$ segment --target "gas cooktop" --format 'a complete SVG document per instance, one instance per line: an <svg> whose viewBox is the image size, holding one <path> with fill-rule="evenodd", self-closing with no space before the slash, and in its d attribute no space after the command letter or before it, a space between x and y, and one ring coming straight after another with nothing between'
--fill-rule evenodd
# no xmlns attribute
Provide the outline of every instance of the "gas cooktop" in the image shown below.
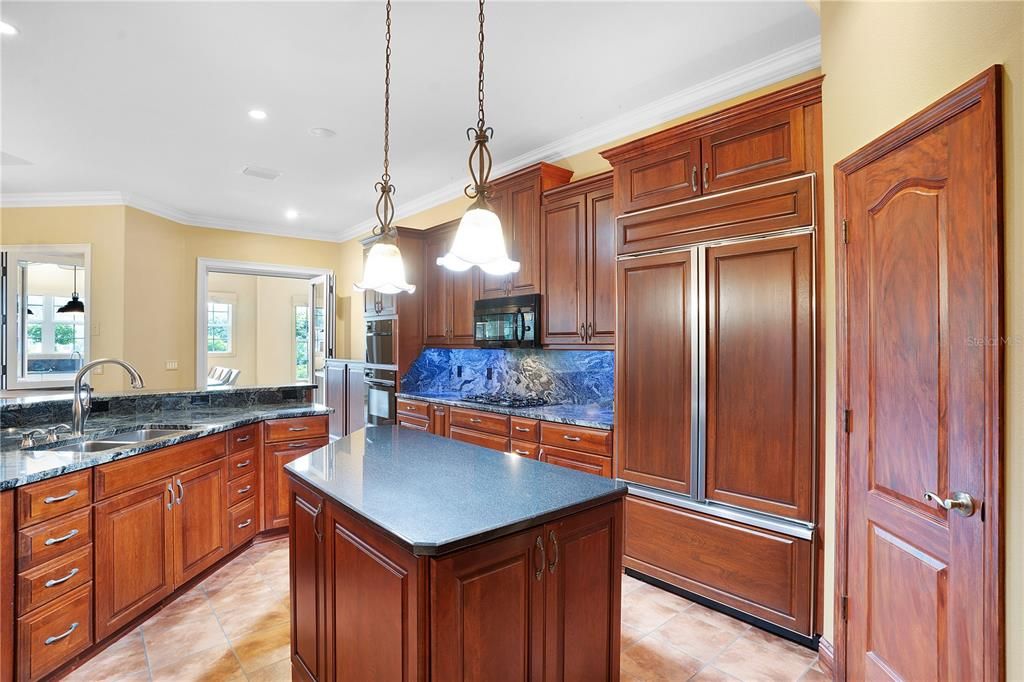
<svg viewBox="0 0 1024 682"><path fill-rule="evenodd" d="M478 394L465 397L464 401L487 405L511 408L527 408L544 406L549 404L548 400L535 396L517 396L505 393L494 393L490 394Z"/></svg>

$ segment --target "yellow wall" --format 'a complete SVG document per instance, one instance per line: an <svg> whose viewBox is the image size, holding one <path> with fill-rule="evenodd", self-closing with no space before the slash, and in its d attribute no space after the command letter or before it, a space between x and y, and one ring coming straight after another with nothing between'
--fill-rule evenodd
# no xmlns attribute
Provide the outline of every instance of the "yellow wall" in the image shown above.
<svg viewBox="0 0 1024 682"><path fill-rule="evenodd" d="M295 382L293 360L295 355L293 309L296 303L308 301L309 281L272 277L258 277L256 282L257 300L257 316L256 325L258 341L256 368L259 383L264 385Z"/></svg>
<svg viewBox="0 0 1024 682"><path fill-rule="evenodd" d="M258 306L257 283L258 277L252 275L214 272L208 274L208 293L211 297L216 294L227 294L234 297L233 320L233 334L231 354L207 354L207 367L221 366L240 370L236 385L259 385L261 381L257 373L257 355L258 351L257 328L257 310Z"/></svg>
<svg viewBox="0 0 1024 682"><path fill-rule="evenodd" d="M823 2L821 6L822 70L825 74L823 97L826 215L826 323L827 451L826 534L834 538L835 347L833 187L832 165L993 64L1004 64L1005 264L1005 316L1007 338L1020 339L1024 333L1024 180L1024 92L1024 2L901 2L897 3ZM1007 639L1008 679L1024 679L1024 443L1024 347L1019 340L1006 346L1005 395L1006 530ZM826 638L832 638L832 600L826 599ZM826 562L826 585L833 585L834 563L831 551Z"/></svg>
<svg viewBox="0 0 1024 682"><path fill-rule="evenodd" d="M336 357L362 360L365 356L365 334L363 326L363 293L354 291L353 284L361 278L363 266L363 248L359 240L351 240L340 244L340 253L336 273L336 303L337 315L336 338Z"/></svg>
<svg viewBox="0 0 1024 682"><path fill-rule="evenodd" d="M125 355L124 338L125 282L125 209L121 206L94 206L95 207L6 208L0 209L0 244L91 244L90 301L89 315L90 325L90 354L92 358L108 357L127 358L133 362L137 359ZM125 385L122 371L109 369L102 374L93 373L89 380L96 389L104 391L121 390Z"/></svg>

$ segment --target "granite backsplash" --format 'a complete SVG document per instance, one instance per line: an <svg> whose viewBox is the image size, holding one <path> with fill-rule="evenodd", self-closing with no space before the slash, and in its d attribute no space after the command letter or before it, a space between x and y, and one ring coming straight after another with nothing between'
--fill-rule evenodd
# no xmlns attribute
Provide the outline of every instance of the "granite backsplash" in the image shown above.
<svg viewBox="0 0 1024 682"><path fill-rule="evenodd" d="M517 396L539 396L554 404L579 404L612 403L614 391L614 355L612 351L568 351L485 349L452 349L428 348L422 352L402 379L401 387L402 393L472 395L482 393L507 392Z"/></svg>

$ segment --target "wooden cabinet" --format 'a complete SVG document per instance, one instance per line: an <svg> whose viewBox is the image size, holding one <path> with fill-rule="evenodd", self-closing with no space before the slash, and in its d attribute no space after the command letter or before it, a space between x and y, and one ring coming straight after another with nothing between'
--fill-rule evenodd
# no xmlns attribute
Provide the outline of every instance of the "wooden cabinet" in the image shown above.
<svg viewBox="0 0 1024 682"><path fill-rule="evenodd" d="M635 211L685 200L701 195L701 142L698 136L677 135L658 148L645 147L639 150L639 155L631 155L615 164L615 193L622 212Z"/></svg>
<svg viewBox="0 0 1024 682"><path fill-rule="evenodd" d="M547 346L613 345L615 332L615 227L610 175L605 175L571 184L545 194L541 226L542 258L541 273L544 298L542 309L542 343Z"/></svg>
<svg viewBox="0 0 1024 682"><path fill-rule="evenodd" d="M59 516L72 511L89 507L92 501L92 471L87 469L21 487L16 490L18 515L17 526L21 528Z"/></svg>
<svg viewBox="0 0 1024 682"><path fill-rule="evenodd" d="M229 548L228 518L226 493L227 477L226 459L220 460L188 470L175 477L174 484L177 494L174 511L174 586L182 585L224 556Z"/></svg>
<svg viewBox="0 0 1024 682"><path fill-rule="evenodd" d="M712 132L701 137L701 153L703 192L720 191L790 175L804 170L804 112L802 106L760 115L755 119Z"/></svg>
<svg viewBox="0 0 1024 682"><path fill-rule="evenodd" d="M287 480L283 466L327 444L327 438L320 438L274 444L267 444L264 449L264 485L265 489L264 502L264 529L283 528L288 526L289 502Z"/></svg>
<svg viewBox="0 0 1024 682"><path fill-rule="evenodd" d="M449 426L448 433L448 437L454 440L504 452L509 451L509 440L507 436L501 436L454 426Z"/></svg>
<svg viewBox="0 0 1024 682"><path fill-rule="evenodd" d="M429 429L432 434L446 437L449 423L449 413L450 409L448 406L439 404L430 404L430 411Z"/></svg>
<svg viewBox="0 0 1024 682"><path fill-rule="evenodd" d="M18 679L24 681L40 679L92 645L93 641L92 618L93 614L92 585L85 585L70 593L58 602L34 611L31 615L19 618L17 631L18 643Z"/></svg>
<svg viewBox="0 0 1024 682"><path fill-rule="evenodd" d="M423 283L424 331L423 344L430 346L472 346L474 333L473 305L477 296L476 275L473 269L462 272L453 272L435 263L436 259L445 255L449 248L459 221L455 221L430 230L425 242L424 249L426 261Z"/></svg>
<svg viewBox="0 0 1024 682"><path fill-rule="evenodd" d="M174 588L174 533L173 514L175 495L171 479L163 479L95 504L95 622L96 636L101 639L113 633L171 593Z"/></svg>
<svg viewBox="0 0 1024 682"><path fill-rule="evenodd" d="M14 506L15 490L0 491L0 528L8 530L0 534L0 680L10 680L14 678L15 640L15 624L14 620L15 610L15 545L13 529L15 525L15 511Z"/></svg>
<svg viewBox="0 0 1024 682"><path fill-rule="evenodd" d="M543 192L567 183L572 175L571 171L545 163L539 163L498 179L493 184L492 205L502 224L507 252L511 259L520 263L519 272L503 276L494 276L479 272L479 288L480 298L524 295L538 293L541 288L541 197Z"/></svg>
<svg viewBox="0 0 1024 682"><path fill-rule="evenodd" d="M538 459L544 462L607 478L612 477L612 459L608 457L547 445L540 445L538 453Z"/></svg>
<svg viewBox="0 0 1024 682"><path fill-rule="evenodd" d="M291 625L291 647L293 666L297 666L311 680L321 679L324 665L323 645L324 641L324 591L323 516L323 497L294 481L286 482L289 488L287 505L294 520L289 529L290 557L290 590L293 607ZM302 618L294 618L296 611L303 614Z"/></svg>

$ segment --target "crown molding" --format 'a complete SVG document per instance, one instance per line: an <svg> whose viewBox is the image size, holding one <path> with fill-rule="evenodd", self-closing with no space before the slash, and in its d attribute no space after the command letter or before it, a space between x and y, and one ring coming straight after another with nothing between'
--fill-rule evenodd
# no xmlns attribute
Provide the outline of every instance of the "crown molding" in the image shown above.
<svg viewBox="0 0 1024 682"><path fill-rule="evenodd" d="M819 67L821 63L821 38L814 37L769 55L596 125L529 151L493 167L492 176L499 177L528 165L544 161L552 163L595 148L612 143L658 125ZM401 204L396 214L397 221L462 196L465 182L461 180ZM375 220L369 219L343 232L344 239L364 234L376 224Z"/></svg>
<svg viewBox="0 0 1024 682"><path fill-rule="evenodd" d="M0 196L0 207L11 208L56 207L124 205L123 193L115 191L92 191L90 192L50 192L28 193L5 193Z"/></svg>

